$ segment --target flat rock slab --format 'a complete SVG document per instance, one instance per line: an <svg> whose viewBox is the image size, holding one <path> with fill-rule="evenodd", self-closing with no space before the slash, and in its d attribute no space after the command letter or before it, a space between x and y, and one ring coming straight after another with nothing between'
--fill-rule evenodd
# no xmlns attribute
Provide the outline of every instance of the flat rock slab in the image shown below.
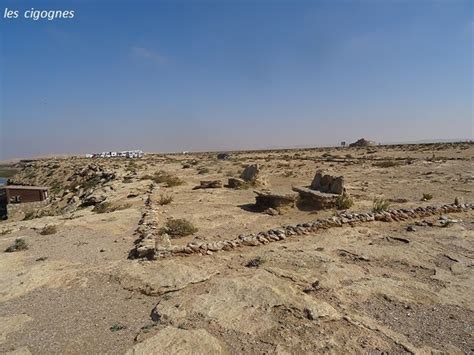
<svg viewBox="0 0 474 355"><path fill-rule="evenodd" d="M275 317L274 308L281 306L291 309L310 310L321 321L328 321L340 319L340 315L334 308L324 301L306 294L297 287L293 283L262 269L258 269L244 272L231 278L226 275L219 275L200 285L193 285L176 293L170 298L161 300L152 313L161 319L166 319L174 324L178 324L188 318L199 314L212 321L225 329L252 334L264 333L272 328L279 327L279 318ZM177 309L176 304L181 305Z"/></svg>
<svg viewBox="0 0 474 355"><path fill-rule="evenodd" d="M171 354L227 354L225 345L205 330L201 329L186 330L168 326L156 335L147 339L143 342L136 345L127 351L125 355Z"/></svg>
<svg viewBox="0 0 474 355"><path fill-rule="evenodd" d="M326 193L318 191L305 187L293 187L292 190L299 193L301 199L303 203L312 207L316 209L321 209L332 208L336 206L336 200L341 195L330 193Z"/></svg>
<svg viewBox="0 0 474 355"><path fill-rule="evenodd" d="M200 265L196 265L190 260L180 260L164 259L150 263L127 262L116 274L121 285L125 288L131 290L138 290L143 293L153 295L160 295L165 293L183 289L189 285L202 282L208 280L213 276L220 272L214 262L200 261Z"/></svg>
<svg viewBox="0 0 474 355"><path fill-rule="evenodd" d="M254 191L256 194L256 206L259 208L264 210L268 208L294 207L298 196L295 194L278 194L270 192L264 192Z"/></svg>

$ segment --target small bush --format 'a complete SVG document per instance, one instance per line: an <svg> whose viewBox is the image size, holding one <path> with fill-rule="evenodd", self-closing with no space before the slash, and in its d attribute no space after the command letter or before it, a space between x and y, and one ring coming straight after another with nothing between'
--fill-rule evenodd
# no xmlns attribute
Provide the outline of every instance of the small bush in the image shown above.
<svg viewBox="0 0 474 355"><path fill-rule="evenodd" d="M373 163L373 166L378 167L384 168L393 167L401 165L402 164L398 161L390 160L385 160L387 161L382 161Z"/></svg>
<svg viewBox="0 0 474 355"><path fill-rule="evenodd" d="M422 199L420 200L424 201L428 201L432 199L433 197L434 196L430 193L423 193Z"/></svg>
<svg viewBox="0 0 474 355"><path fill-rule="evenodd" d="M109 202L105 201L94 206L93 210L92 211L100 214L103 213L107 213L125 209L129 208L132 205L128 203L126 204L119 204L115 205Z"/></svg>
<svg viewBox="0 0 474 355"><path fill-rule="evenodd" d="M119 331L128 328L124 325L120 324L115 324L109 328L113 332Z"/></svg>
<svg viewBox="0 0 474 355"><path fill-rule="evenodd" d="M341 194L336 200L336 208L340 210L347 209L349 209L353 204L354 203L350 196L346 194Z"/></svg>
<svg viewBox="0 0 474 355"><path fill-rule="evenodd" d="M55 225L47 225L41 230L40 234L43 235L48 235L55 234L57 231L57 229Z"/></svg>
<svg viewBox="0 0 474 355"><path fill-rule="evenodd" d="M210 169L206 167L202 167L198 169L198 174L202 175L205 174L209 173L210 171Z"/></svg>
<svg viewBox="0 0 474 355"><path fill-rule="evenodd" d="M30 220L36 218L36 213L33 211L30 211L26 212L24 217L23 220Z"/></svg>
<svg viewBox="0 0 474 355"><path fill-rule="evenodd" d="M161 194L158 200L158 204L161 205L166 205L170 204L173 200L173 196L171 195L167 195Z"/></svg>
<svg viewBox="0 0 474 355"><path fill-rule="evenodd" d="M248 267L254 267L256 268L262 265L265 261L262 257L257 257L253 259L249 260L245 266Z"/></svg>
<svg viewBox="0 0 474 355"><path fill-rule="evenodd" d="M29 249L28 248L28 246L26 242L23 238L17 238L13 244L8 247L5 251L6 252L15 252L25 250Z"/></svg>
<svg viewBox="0 0 474 355"><path fill-rule="evenodd" d="M123 183L131 183L133 182L133 178L131 176L127 176L123 178Z"/></svg>
<svg viewBox="0 0 474 355"><path fill-rule="evenodd" d="M166 233L173 237L182 237L196 233L198 229L189 221L185 219L171 219L167 221L167 222L165 227L160 230L161 233Z"/></svg>
<svg viewBox="0 0 474 355"><path fill-rule="evenodd" d="M375 198L373 202L373 209L372 209L375 213L384 211L388 210L390 206L390 202L382 198Z"/></svg>
<svg viewBox="0 0 474 355"><path fill-rule="evenodd" d="M178 177L167 172L163 171L159 171L153 175L152 180L157 183L164 183L169 187L178 186L183 184L184 182Z"/></svg>

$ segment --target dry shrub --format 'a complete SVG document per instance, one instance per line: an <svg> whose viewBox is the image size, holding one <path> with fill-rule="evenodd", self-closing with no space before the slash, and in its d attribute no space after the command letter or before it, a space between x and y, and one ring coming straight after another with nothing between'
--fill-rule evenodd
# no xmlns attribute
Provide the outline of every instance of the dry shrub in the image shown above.
<svg viewBox="0 0 474 355"><path fill-rule="evenodd" d="M434 196L430 193L423 193L422 198L421 200L424 201L428 201L432 199L433 197Z"/></svg>
<svg viewBox="0 0 474 355"><path fill-rule="evenodd" d="M11 245L4 251L7 252L14 252L26 250L28 249L28 246L26 242L23 238L17 238L12 245Z"/></svg>
<svg viewBox="0 0 474 355"><path fill-rule="evenodd" d="M401 164L401 162L392 160L386 160L384 161L374 162L372 165L376 167L385 168L393 167L402 165Z"/></svg>
<svg viewBox="0 0 474 355"><path fill-rule="evenodd" d="M390 206L390 202L382 198L375 198L373 202L373 209L372 209L375 213L384 211L388 210Z"/></svg>
<svg viewBox="0 0 474 355"><path fill-rule="evenodd" d="M57 231L57 227L54 225L48 225L44 227L40 232L41 235L48 235L55 234Z"/></svg>
<svg viewBox="0 0 474 355"><path fill-rule="evenodd" d="M265 261L262 257L257 257L247 262L245 266L251 268L249 267L253 267L257 268L262 265Z"/></svg>
<svg viewBox="0 0 474 355"><path fill-rule="evenodd" d="M161 194L158 200L158 204L161 205L167 205L169 204L173 201L173 197L174 196L170 195Z"/></svg>
<svg viewBox="0 0 474 355"><path fill-rule="evenodd" d="M196 233L198 230L191 222L183 218L184 219L171 219L167 221L166 226L159 231L163 234L166 233L173 237L182 237Z"/></svg>
<svg viewBox="0 0 474 355"><path fill-rule="evenodd" d="M156 183L164 183L168 187L178 186L183 184L185 182L184 181L180 179L180 178L165 171L159 171L154 174L151 180L152 180Z"/></svg>
<svg viewBox="0 0 474 355"><path fill-rule="evenodd" d="M345 194L341 194L336 200L336 208L340 210L347 209L349 209L353 204L354 203L352 199L349 195Z"/></svg>
<svg viewBox="0 0 474 355"><path fill-rule="evenodd" d="M123 210L128 208L132 205L128 203L124 204L113 204L109 202L105 201L94 206L94 207L92 211L100 214L104 213L108 213L120 210Z"/></svg>
<svg viewBox="0 0 474 355"><path fill-rule="evenodd" d="M210 170L208 167L200 167L199 169L198 167L198 171L197 169L198 174L202 175L207 174L211 171Z"/></svg>

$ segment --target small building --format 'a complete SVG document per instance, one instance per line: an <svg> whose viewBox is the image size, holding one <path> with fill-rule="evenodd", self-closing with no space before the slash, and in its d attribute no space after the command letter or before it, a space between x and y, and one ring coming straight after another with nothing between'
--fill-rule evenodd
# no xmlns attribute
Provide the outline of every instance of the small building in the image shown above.
<svg viewBox="0 0 474 355"><path fill-rule="evenodd" d="M0 205L15 204L21 203L38 202L46 200L48 197L48 187L34 186L10 185L4 185L0 187Z"/></svg>

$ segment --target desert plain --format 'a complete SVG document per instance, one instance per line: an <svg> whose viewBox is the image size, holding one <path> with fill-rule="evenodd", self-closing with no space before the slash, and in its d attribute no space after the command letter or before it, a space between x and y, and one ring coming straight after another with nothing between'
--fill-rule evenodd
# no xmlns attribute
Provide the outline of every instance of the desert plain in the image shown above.
<svg viewBox="0 0 474 355"><path fill-rule="evenodd" d="M438 143L429 144L232 152L218 158L218 153L148 154L140 159L70 157L26 160L13 164L19 171L9 180L12 184L48 186L51 192L48 201L28 210L19 208L0 224L0 353L26 354L79 353L142 354L208 354L421 353L472 353L474 349L474 168L474 145L470 143ZM349 203L319 210L300 204L263 210L255 207L255 191L295 195L291 187L309 186L318 170L343 178ZM226 187L229 178L239 178L246 166L257 164L259 180L236 188ZM202 181L220 181L211 188L198 188Z"/></svg>

